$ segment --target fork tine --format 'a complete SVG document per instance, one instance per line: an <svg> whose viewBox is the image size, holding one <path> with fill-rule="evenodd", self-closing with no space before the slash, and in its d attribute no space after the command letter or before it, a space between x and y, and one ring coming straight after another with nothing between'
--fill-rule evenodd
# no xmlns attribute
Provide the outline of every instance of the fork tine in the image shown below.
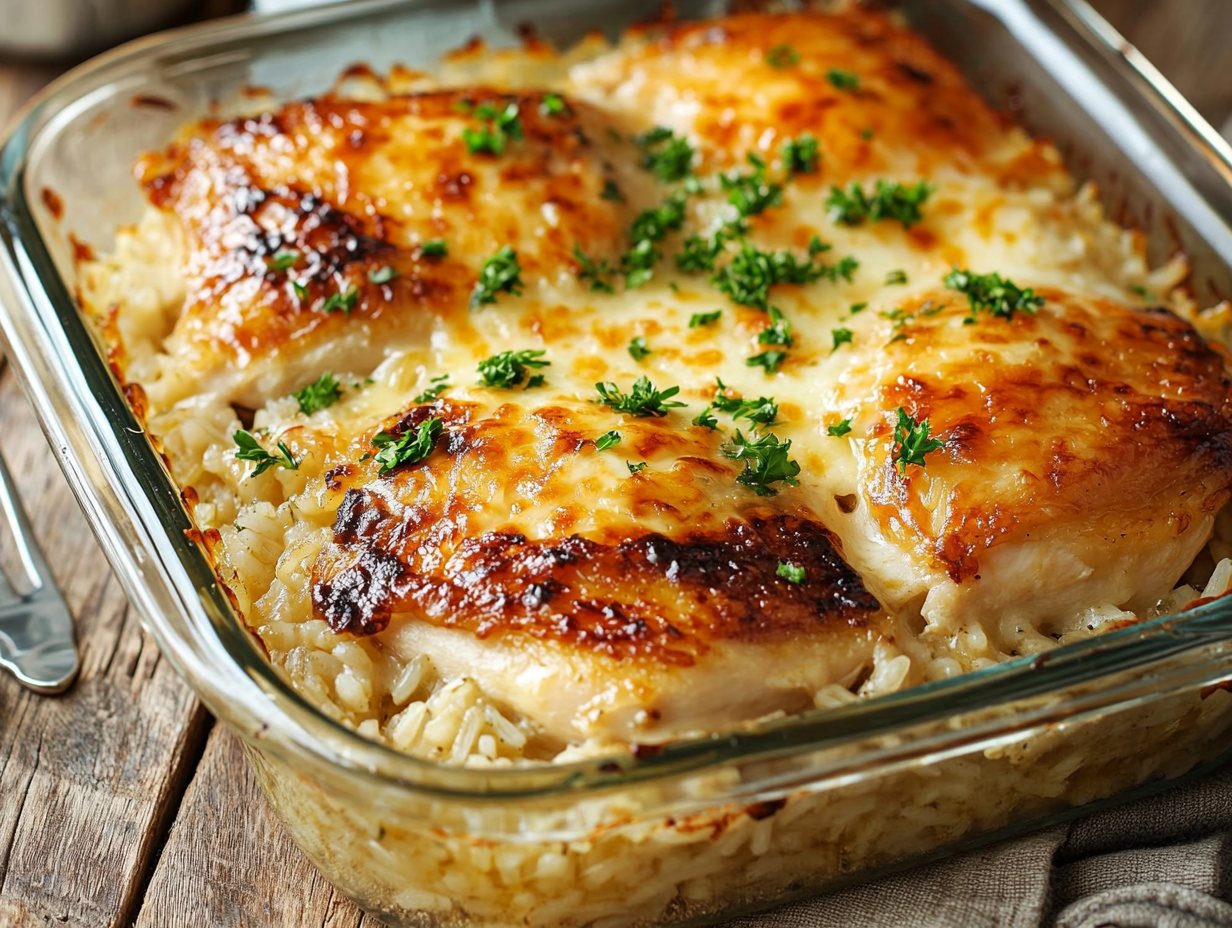
<svg viewBox="0 0 1232 928"><path fill-rule="evenodd" d="M12 671L20 682L30 688L43 693L61 692L71 684L81 664L74 640L73 619L38 546L4 460L0 456L0 508L16 542L22 565L34 590L18 598L7 579L0 580L0 665Z"/></svg>

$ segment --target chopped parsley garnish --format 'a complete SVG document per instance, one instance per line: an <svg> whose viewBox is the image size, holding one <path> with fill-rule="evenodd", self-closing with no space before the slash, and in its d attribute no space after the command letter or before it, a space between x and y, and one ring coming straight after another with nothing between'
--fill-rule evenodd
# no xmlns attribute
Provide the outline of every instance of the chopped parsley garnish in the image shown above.
<svg viewBox="0 0 1232 928"><path fill-rule="evenodd" d="M339 311L349 314L355 307L359 295L358 289L352 284L345 292L337 292L330 295L322 305L322 311L327 313Z"/></svg>
<svg viewBox="0 0 1232 928"><path fill-rule="evenodd" d="M854 258L846 257L833 267L815 260L815 255L827 248L815 239L808 261L802 262L790 251L763 252L746 241L742 243L740 251L711 280L736 303L769 312L769 289L778 284L808 284L824 277L834 281L840 276L849 280L858 264Z"/></svg>
<svg viewBox="0 0 1232 928"><path fill-rule="evenodd" d="M504 152L510 139L520 142L523 138L523 128L519 113L519 105L511 100L501 110L492 104L487 103L466 109L479 119L484 120L486 124L481 129L465 128L461 133L470 154L484 154L499 155Z"/></svg>
<svg viewBox="0 0 1232 928"><path fill-rule="evenodd" d="M796 478L800 471L800 465L789 457L791 440L781 441L773 434L745 437L738 429L733 439L722 446L721 451L728 459L745 462L745 469L737 478L737 482L761 496L774 496L777 491L769 485L779 481L793 487L799 484Z"/></svg>
<svg viewBox="0 0 1232 928"><path fill-rule="evenodd" d="M1141 285L1136 284L1129 287L1131 292L1145 300L1149 300L1153 299L1153 296L1147 288Z"/></svg>
<svg viewBox="0 0 1232 928"><path fill-rule="evenodd" d="M649 464L645 461L637 463L636 464L626 461L627 466L630 473L632 475L636 474L646 469Z"/></svg>
<svg viewBox="0 0 1232 928"><path fill-rule="evenodd" d="M436 239L421 243L420 248L420 256L426 258L442 258L448 256L448 245L444 239Z"/></svg>
<svg viewBox="0 0 1232 928"><path fill-rule="evenodd" d="M624 196L615 181L610 178L604 180L604 185L600 195L601 199L616 202L624 202Z"/></svg>
<svg viewBox="0 0 1232 928"><path fill-rule="evenodd" d="M926 182L921 181L914 185L905 186L897 182L889 182L878 179L872 194L867 194L858 183L853 182L846 191L833 185L826 204L831 220L848 225L859 225L866 220L874 222L884 219L897 220L907 228L922 220L921 207L935 189Z"/></svg>
<svg viewBox="0 0 1232 928"><path fill-rule="evenodd" d="M635 220L631 230L632 248L622 256L621 268L626 276L626 288L633 289L648 281L653 275L653 269L661 255L655 244L663 241L670 232L679 230L685 221L687 197L679 190L667 198L661 206L643 211Z"/></svg>
<svg viewBox="0 0 1232 928"><path fill-rule="evenodd" d="M955 269L943 279L944 285L967 295L970 309L969 316L964 319L965 324L975 323L979 311L988 311L995 317L1011 319L1015 312L1033 314L1045 304L1044 298L1037 296L1032 288L1023 289L996 273L978 274L968 271Z"/></svg>
<svg viewBox="0 0 1232 928"><path fill-rule="evenodd" d="M927 418L918 422L901 407L897 408L898 421L894 431L894 448L892 457L901 475L905 475L907 465L914 464L924 468L926 455L943 447L945 442L930 438L930 424Z"/></svg>
<svg viewBox="0 0 1232 928"><path fill-rule="evenodd" d="M874 136L874 130L870 127L866 127L860 130L859 134L862 139L866 141L872 140Z"/></svg>
<svg viewBox="0 0 1232 928"><path fill-rule="evenodd" d="M551 362L541 359L545 350L505 351L481 361L477 367L481 377L479 385L501 389L508 389L520 383L528 377L531 368L540 369L549 366ZM527 387L542 385L540 384L527 383Z"/></svg>
<svg viewBox="0 0 1232 928"><path fill-rule="evenodd" d="M508 292L519 297L522 292L521 269L516 252L506 244L494 256L486 260L482 266L479 278L471 295L470 304L471 309L496 302L497 296L500 292Z"/></svg>
<svg viewBox="0 0 1232 928"><path fill-rule="evenodd" d="M782 160L784 168L790 175L801 174L811 174L817 172L820 155L818 139L809 133L804 133L797 139L789 139L784 142L782 148Z"/></svg>
<svg viewBox="0 0 1232 928"><path fill-rule="evenodd" d="M297 281L291 281L291 285L296 295L297 300L302 303L308 299L308 291L307 287Z"/></svg>
<svg viewBox="0 0 1232 928"><path fill-rule="evenodd" d="M389 266L384 266L374 269L370 269L367 274L369 281L374 284L381 285L388 283L399 276L399 272L395 269Z"/></svg>
<svg viewBox="0 0 1232 928"><path fill-rule="evenodd" d="M770 325L758 333L758 343L763 344L790 347L795 343L791 324L777 307L769 306Z"/></svg>
<svg viewBox="0 0 1232 928"><path fill-rule="evenodd" d="M861 312L867 308L868 304L867 302L859 302L861 303L850 304L849 311L851 315L855 315Z"/></svg>
<svg viewBox="0 0 1232 928"><path fill-rule="evenodd" d="M384 476L403 466L418 463L428 457L432 452L436 441L443 429L443 421L437 416L428 419L416 428L409 429L396 438L385 432L380 432L372 438L371 443L379 449L373 458L380 466L379 475Z"/></svg>
<svg viewBox="0 0 1232 928"><path fill-rule="evenodd" d="M806 579L806 572L804 568L787 561L779 561L776 570L776 575L795 585L803 583Z"/></svg>
<svg viewBox="0 0 1232 928"><path fill-rule="evenodd" d="M775 373L779 368L787 356L787 352L776 350L769 350L746 359L746 365L750 367L762 366L766 374Z"/></svg>
<svg viewBox="0 0 1232 928"><path fill-rule="evenodd" d="M643 360L652 353L647 344L647 339L643 336L637 336L631 340L627 348L628 353L634 360L639 362Z"/></svg>
<svg viewBox="0 0 1232 928"><path fill-rule="evenodd" d="M842 345L852 343L853 337L853 331L844 327L831 329L832 338L833 342L832 353L838 349Z"/></svg>
<svg viewBox="0 0 1232 928"><path fill-rule="evenodd" d="M271 258L267 261L267 269L272 272L280 272L288 270L296 264L301 257L301 253L297 250L293 249L283 249L275 252Z"/></svg>
<svg viewBox="0 0 1232 928"><path fill-rule="evenodd" d="M692 425L714 430L718 429L718 421L711 413L712 407L708 405L692 420Z"/></svg>
<svg viewBox="0 0 1232 928"><path fill-rule="evenodd" d="M836 68L832 68L827 71L826 77L833 87L839 90L846 91L854 91L859 89L861 83L859 76L851 72Z"/></svg>
<svg viewBox="0 0 1232 928"><path fill-rule="evenodd" d="M448 382L449 375L442 375L431 378L430 385L422 392L413 398L413 402L421 404L431 402L437 399L450 386Z"/></svg>
<svg viewBox="0 0 1232 928"><path fill-rule="evenodd" d="M753 400L727 397L725 386L720 379L717 383L716 392L711 404L712 407L731 416L733 420L743 418L764 425L772 425L777 418L778 404L774 399L763 397Z"/></svg>
<svg viewBox="0 0 1232 928"><path fill-rule="evenodd" d="M722 310L716 310L711 312L693 314L690 318L688 328L694 328L708 326L717 322L722 317Z"/></svg>
<svg viewBox="0 0 1232 928"><path fill-rule="evenodd" d="M628 413L637 417L662 417L667 415L669 408L686 406L686 404L670 399L679 393L679 387L674 386L661 391L657 390L644 374L636 380L628 394L621 391L615 383L603 382L594 384L600 396L595 402L608 406L616 412Z"/></svg>
<svg viewBox="0 0 1232 928"><path fill-rule="evenodd" d="M780 184L770 182L767 177L765 161L759 155L749 152L747 159L754 169L751 173L745 174L732 173L719 175L720 188L728 194L728 202L735 207L739 216L745 218L761 214L768 208L780 206L783 202L783 189Z"/></svg>
<svg viewBox="0 0 1232 928"><path fill-rule="evenodd" d="M784 43L775 46L768 51L765 57L766 63L775 68L782 69L793 66L800 61L800 56L794 47L789 44Z"/></svg>
<svg viewBox="0 0 1232 928"><path fill-rule="evenodd" d="M671 129L660 126L636 138L636 142L645 152L641 163L643 167L653 172L661 181L669 183L683 180L691 174L695 151L686 138L676 136Z"/></svg>
<svg viewBox="0 0 1232 928"><path fill-rule="evenodd" d="M338 380L331 373L326 372L315 382L305 386L293 394L299 406L300 411L305 415L311 415L317 411L330 407L340 400L342 391Z"/></svg>
<svg viewBox="0 0 1232 928"><path fill-rule="evenodd" d="M611 430L598 437L595 442L597 451L603 451L615 446L621 442L622 436L620 432L616 430Z"/></svg>
<svg viewBox="0 0 1232 928"><path fill-rule="evenodd" d="M885 281L885 285L902 285L908 283L908 278L906 272L900 269L890 271L886 274Z"/></svg>
<svg viewBox="0 0 1232 928"><path fill-rule="evenodd" d="M732 239L725 230L721 230L708 240L695 233L687 237L683 244L683 251L676 255L676 264L680 270L693 273L704 271L714 272L718 257L724 252L726 245Z"/></svg>
<svg viewBox="0 0 1232 928"><path fill-rule="evenodd" d="M852 418L849 417L842 420L838 423L827 427L827 435L833 437L841 437L849 434L852 430Z"/></svg>
<svg viewBox="0 0 1232 928"><path fill-rule="evenodd" d="M610 279L615 273L606 259L596 262L585 254L575 243L573 253L579 267L578 274L579 280L590 282L590 291L611 294L615 291Z"/></svg>
<svg viewBox="0 0 1232 928"><path fill-rule="evenodd" d="M566 116L571 114L571 110L564 100L560 95L550 93L544 95L540 104L540 113L546 116Z"/></svg>
<svg viewBox="0 0 1232 928"><path fill-rule="evenodd" d="M250 432L240 429L233 434L233 439L238 449L235 456L237 460L252 462L258 464L250 476L257 477L272 467L276 466L286 469L297 470L300 462L295 459L286 444L280 440L277 444L278 454L273 454L266 450Z"/></svg>

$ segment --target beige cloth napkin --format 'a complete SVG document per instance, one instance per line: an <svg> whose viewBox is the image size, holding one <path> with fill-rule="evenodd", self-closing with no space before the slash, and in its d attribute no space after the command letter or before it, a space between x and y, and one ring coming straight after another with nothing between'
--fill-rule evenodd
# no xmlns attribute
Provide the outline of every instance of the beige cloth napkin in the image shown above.
<svg viewBox="0 0 1232 928"><path fill-rule="evenodd" d="M1232 905L1222 900L1232 897L1232 770L1232 765L1194 782L1133 803L867 884L730 923L729 928L1008 928L1219 928L1232 925Z"/></svg>

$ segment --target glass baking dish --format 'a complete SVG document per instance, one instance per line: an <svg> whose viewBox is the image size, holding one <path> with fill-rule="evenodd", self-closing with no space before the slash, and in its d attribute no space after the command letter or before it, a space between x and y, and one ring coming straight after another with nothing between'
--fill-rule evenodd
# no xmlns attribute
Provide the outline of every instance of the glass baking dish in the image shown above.
<svg viewBox="0 0 1232 928"><path fill-rule="evenodd" d="M477 33L496 47L516 43L519 23L533 22L543 38L568 45L596 23L613 32L656 9L657 2L532 0L481 3L372 1L270 18L244 18L175 32L127 45L63 77L29 105L0 151L0 321L6 349L64 470L145 626L213 712L242 736L264 789L296 841L337 887L392 924L604 925L714 921L1024 831L1199 774L1225 758L1232 721L1232 599L1227 598L1045 654L872 700L617 759L513 769L465 769L416 760L366 740L315 711L272 671L220 589L176 486L113 378L102 345L76 311L74 253L111 248L114 226L137 220L143 203L128 170L140 151L167 143L177 126L260 85L282 100L325 90L349 64L424 66ZM1158 74L1082 3L1053 0L906 0L901 13L961 67L977 89L1036 133L1056 140L1077 177L1097 181L1112 217L1143 229L1154 262L1184 249L1193 267L1191 287L1202 305L1232 292L1232 152ZM721 13L726 4L703 0L678 4L685 17Z"/></svg>

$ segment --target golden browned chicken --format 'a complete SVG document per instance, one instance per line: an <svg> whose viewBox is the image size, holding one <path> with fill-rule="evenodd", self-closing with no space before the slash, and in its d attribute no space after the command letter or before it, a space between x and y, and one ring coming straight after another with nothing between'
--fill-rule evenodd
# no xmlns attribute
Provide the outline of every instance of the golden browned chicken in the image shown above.
<svg viewBox="0 0 1232 928"><path fill-rule="evenodd" d="M219 532L219 569L278 666L333 715L404 748L429 710L403 710L430 660L438 689L472 678L488 702L557 745L658 742L896 689L1033 652L1102 624L1151 616L1204 546L1232 485L1232 415L1226 359L1171 310L1144 308L1143 287L1162 304L1177 275L1147 270L1140 239L1106 222L1089 192L1076 193L1055 151L1006 124L925 44L887 16L851 9L650 26L537 90L482 71L468 51L471 85L402 93L372 85L359 100L337 94L230 121L207 120L138 167L155 212L109 265L94 268L97 288L144 274L164 294L162 329L136 332L151 314L99 295L120 368L149 394L150 419L178 478L196 489L198 522Z"/></svg>

